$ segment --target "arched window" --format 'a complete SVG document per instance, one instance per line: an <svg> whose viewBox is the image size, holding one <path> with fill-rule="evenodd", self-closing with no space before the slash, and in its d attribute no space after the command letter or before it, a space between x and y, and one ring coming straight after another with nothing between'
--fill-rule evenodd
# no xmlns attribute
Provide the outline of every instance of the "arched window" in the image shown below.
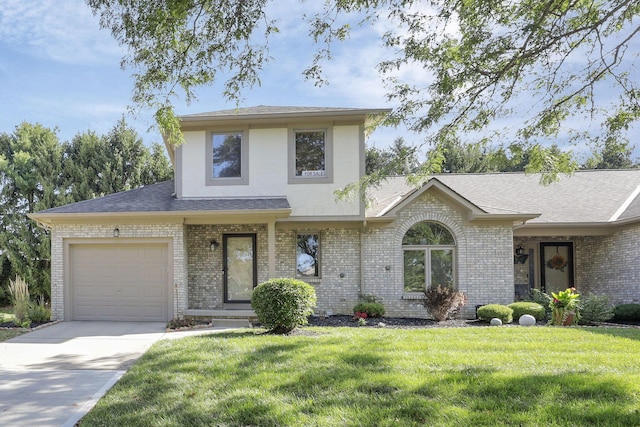
<svg viewBox="0 0 640 427"><path fill-rule="evenodd" d="M455 286L454 277L455 241L452 234L446 227L439 223L431 221L423 221L412 226L405 234L402 241L404 260L404 293L422 292L428 287L436 285Z"/></svg>

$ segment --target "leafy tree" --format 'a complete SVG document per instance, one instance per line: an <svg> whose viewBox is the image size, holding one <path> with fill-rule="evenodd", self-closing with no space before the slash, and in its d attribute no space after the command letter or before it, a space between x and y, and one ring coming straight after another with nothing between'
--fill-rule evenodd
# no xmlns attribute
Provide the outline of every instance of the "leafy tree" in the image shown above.
<svg viewBox="0 0 640 427"><path fill-rule="evenodd" d="M36 124L21 123L12 134L0 134L0 246L10 261L14 273L22 277L30 286L32 295L49 297L50 287L50 240L46 231L27 219L26 214L67 203L69 199L61 189L62 178L63 150L55 131Z"/></svg>
<svg viewBox="0 0 640 427"><path fill-rule="evenodd" d="M596 146L593 151L591 156L584 163L583 168L588 169L624 169L636 167L639 165L631 158L633 149L629 145L629 141L619 141L608 137L602 146Z"/></svg>
<svg viewBox="0 0 640 427"><path fill-rule="evenodd" d="M365 161L366 165L365 170L368 175L372 174L376 171L383 171L388 175L407 175L416 172L420 167L420 162L418 158L418 147L409 145L400 137L395 139L393 144L388 149L380 149L374 146L366 148L365 157Z"/></svg>
<svg viewBox="0 0 640 427"><path fill-rule="evenodd" d="M160 144L153 144L150 153L136 133L121 119L107 136L99 136L90 131L78 135L69 143L61 144L55 131L36 124L23 123L11 134L0 134L0 259L2 263L2 281L10 270L11 277L19 275L29 284L31 296L50 298L50 238L48 232L27 218L27 214L77 201L84 200L165 180L171 178L171 168Z"/></svg>
<svg viewBox="0 0 640 427"><path fill-rule="evenodd" d="M562 2L553 0L494 1L360 0L328 0L320 12L307 18L310 36L318 45L317 55L304 72L317 83L324 83L323 62L331 56L333 43L348 37L352 28L358 25L384 24L388 30L380 37L391 53L379 65L380 74L389 86L389 98L398 104L390 121L404 121L417 131L429 131L433 141L440 142L462 133L474 134L487 128L494 120L511 115L512 120L522 116L520 124L512 128L519 141L535 144L537 161L529 165L529 169L570 166L568 162L552 160L538 140L555 137L564 131L563 124L572 118L603 117L599 133L617 137L640 117L639 83L632 72L636 59L632 43L639 32L635 19L640 11L640 3L635 0L591 0ZM259 75L268 55L269 36L278 29L267 15L269 0L203 0L160 2L152 1L86 0L104 27L109 29L117 41L129 50L122 64L135 69L133 99L138 105L154 108L161 130L171 143L182 142L171 99L183 95L187 101L194 99L196 87L214 83L221 75L225 76L224 97L238 100L241 89L259 82ZM409 66L419 66L429 73L430 79L418 82L403 81L397 71Z"/></svg>
<svg viewBox="0 0 640 427"><path fill-rule="evenodd" d="M127 124L125 120L121 118L106 136L99 136L91 131L76 135L71 142L64 145L65 163L64 168L66 179L65 188L74 201L80 201L171 179L172 171L167 158L164 154L164 148L159 144L155 143L151 145L151 151L144 145L142 140L135 131Z"/></svg>
<svg viewBox="0 0 640 427"><path fill-rule="evenodd" d="M171 99L183 95L188 103L195 97L195 87L214 83L220 75L229 76L224 85L224 96L228 99L237 99L240 89L259 82L259 73L267 58L267 43L269 34L277 30L264 13L269 0L245 0L240 2L232 0L157 1L153 0L126 1L114 0L87 0L87 4L99 15L101 27L110 29L115 39L128 48L129 54L123 61L124 66L135 68L134 78L133 101L140 106L152 108L161 130L171 144L179 144L183 142L179 129L179 122L172 109Z"/></svg>

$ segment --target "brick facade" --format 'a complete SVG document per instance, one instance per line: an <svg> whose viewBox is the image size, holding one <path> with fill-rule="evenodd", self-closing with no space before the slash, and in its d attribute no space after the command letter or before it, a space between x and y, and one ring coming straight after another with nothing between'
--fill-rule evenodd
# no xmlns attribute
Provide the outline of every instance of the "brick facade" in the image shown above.
<svg viewBox="0 0 640 427"><path fill-rule="evenodd" d="M257 279L258 283L268 280L267 235L267 227L263 224L255 225L190 225L186 227L187 238L188 268L188 309L220 309L224 307L223 266L223 253L222 246L224 234L256 234ZM212 251L209 244L215 239L220 245L216 250Z"/></svg>
<svg viewBox="0 0 640 427"><path fill-rule="evenodd" d="M613 304L634 303L640 303L640 227L636 227L622 230L607 236L592 236L576 239L576 246L580 248L576 256L576 278L577 286L583 293L608 294Z"/></svg>
<svg viewBox="0 0 640 427"><path fill-rule="evenodd" d="M51 307L53 320L70 320L65 318L65 242L71 241L75 244L90 243L99 243L122 244L129 242L151 239L161 239L170 243L170 248L172 252L173 265L171 266L173 287L172 298L173 312L170 316L182 313L187 304L186 274L187 270L184 240L184 226L180 224L154 223L147 223L143 224L80 224L58 225L51 232L51 251L52 255L51 276ZM114 238L114 228L119 229L119 237Z"/></svg>
<svg viewBox="0 0 640 427"><path fill-rule="evenodd" d="M432 195L424 194L400 212L397 220L386 226L369 228L365 233L364 257L365 261L364 282L364 293L382 297L388 316L423 317L428 316L425 308L409 295L403 295L403 262L402 239L407 230L420 221L436 221L446 226L455 238L455 272L457 288L467 296L467 303L462 312L463 317L473 317L475 313L475 306L488 303L509 303L513 301L513 265L512 252L513 238L511 224L481 225L474 225L466 221L461 213Z"/></svg>
<svg viewBox="0 0 640 427"><path fill-rule="evenodd" d="M363 228L329 226L308 228L275 223L275 271L277 277L294 277L296 272L296 233L318 233L320 237L321 274L319 278L302 278L315 287L318 298L316 313L350 314L361 294L372 294L382 299L388 316L428 317L426 310L413 295L404 294L402 237L412 226L422 221L435 221L444 225L455 238L455 279L458 289L465 293L468 301L461 316L474 317L476 305L491 303L508 304L514 300L514 283L539 285L539 242L573 242L575 262L575 285L583 293L608 294L614 304L640 302L640 227L629 227L605 236L578 236L514 237L510 222L477 224L467 221L465 215L434 195L427 192L399 211L395 221L381 225L372 222ZM52 292L52 317L57 320L65 318L65 243L122 243L160 239L169 242L172 253L173 316L181 316L185 309L219 309L224 307L223 296L222 248L212 251L210 247L212 239L222 244L224 234L256 233L256 246L258 284L269 278L267 224L239 225L185 225L174 223L148 223L141 224L80 224L56 225L52 231ZM524 264L514 264L514 247L522 245L529 257ZM118 226L120 237L113 237L113 231Z"/></svg>

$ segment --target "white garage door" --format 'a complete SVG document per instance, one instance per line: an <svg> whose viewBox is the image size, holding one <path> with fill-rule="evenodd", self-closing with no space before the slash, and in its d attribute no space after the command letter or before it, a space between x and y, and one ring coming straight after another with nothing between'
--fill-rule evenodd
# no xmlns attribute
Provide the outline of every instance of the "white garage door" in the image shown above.
<svg viewBox="0 0 640 427"><path fill-rule="evenodd" d="M167 253L168 249L166 244L133 244L97 245L70 245L71 316L73 320L155 321L167 321L169 304L168 285L168 262Z"/></svg>

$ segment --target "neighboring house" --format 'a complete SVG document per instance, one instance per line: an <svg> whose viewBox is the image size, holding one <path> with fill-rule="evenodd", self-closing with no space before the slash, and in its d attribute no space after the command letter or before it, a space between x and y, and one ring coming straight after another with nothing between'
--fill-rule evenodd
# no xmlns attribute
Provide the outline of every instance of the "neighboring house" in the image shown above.
<svg viewBox="0 0 640 427"><path fill-rule="evenodd" d="M249 303L254 285L273 277L297 277L315 286L318 298L317 313L350 313L362 294L382 297L388 316L427 317L419 300L426 285L447 283L464 292L468 300L462 316L473 317L477 304L508 303L525 296L530 288L552 291L574 286L581 292L607 293L614 303L640 302L640 170L578 172L546 187L539 184L539 176L518 173L500 174L436 175L419 188L408 186L403 178L390 178L370 195L373 201L367 209L360 200L336 201L334 191L358 180L364 172L365 135L370 119L389 112L383 109L258 107L181 116L186 144L169 153L175 168L175 180L43 211L29 216L51 231L52 283L52 311L54 319L166 321L180 316L233 317L252 316Z"/></svg>

